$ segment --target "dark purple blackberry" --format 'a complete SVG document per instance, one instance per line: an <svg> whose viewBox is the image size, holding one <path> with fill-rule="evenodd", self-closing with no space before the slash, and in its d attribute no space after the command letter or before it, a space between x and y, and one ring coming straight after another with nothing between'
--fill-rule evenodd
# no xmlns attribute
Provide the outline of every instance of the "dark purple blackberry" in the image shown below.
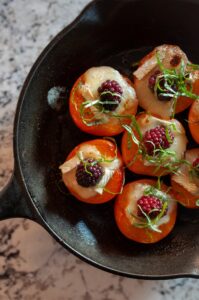
<svg viewBox="0 0 199 300"><path fill-rule="evenodd" d="M159 126L147 131L144 136L143 141L146 150L149 155L153 155L154 154L154 150L162 148L165 149L169 148L172 143L173 143L174 137L173 133L169 130L168 129L168 133L170 137L170 141L168 141L166 134L166 130L164 126Z"/></svg>
<svg viewBox="0 0 199 300"><path fill-rule="evenodd" d="M165 82L164 78L162 78L159 80L159 84L161 88L162 89L157 89L157 96L160 101L169 101L173 98L172 97L164 95L162 95L162 93L166 94L171 93L165 87ZM155 71L150 77L148 81L148 86L153 93L155 92L155 86L157 78L160 74L161 75L163 74L159 71ZM177 91L177 86L178 85L174 84L170 87L175 91ZM164 92L162 91L163 89L164 91Z"/></svg>
<svg viewBox="0 0 199 300"><path fill-rule="evenodd" d="M195 168L199 166L199 157L197 158L193 161L192 167L193 166Z"/></svg>
<svg viewBox="0 0 199 300"><path fill-rule="evenodd" d="M197 158L193 161L193 162L192 166L195 172L194 173L198 178L199 176L199 157Z"/></svg>
<svg viewBox="0 0 199 300"><path fill-rule="evenodd" d="M151 218L153 219L154 218L161 212L163 206L161 201L156 197L151 195L147 195L149 196L143 196L137 201L138 209L138 216L143 217L145 217L144 216L143 212ZM141 210L140 208L141 206ZM154 210L156 211L153 211Z"/></svg>
<svg viewBox="0 0 199 300"><path fill-rule="evenodd" d="M89 187L96 186L99 181L100 181L102 177L104 172L102 167L96 160L92 159L88 158L90 159L86 159L77 166L76 173L76 177L77 183L81 186L85 187Z"/></svg>
<svg viewBox="0 0 199 300"><path fill-rule="evenodd" d="M121 101L121 97L123 93L123 91L120 85L114 80L106 80L98 89L98 91L100 96L100 100L103 102L113 102L113 104L103 104L104 109L109 111L113 111L117 108Z"/></svg>
<svg viewBox="0 0 199 300"><path fill-rule="evenodd" d="M154 92L155 85L156 83L157 76L161 74L161 72L159 71L157 71L153 73L150 77L148 83L148 85L151 91Z"/></svg>

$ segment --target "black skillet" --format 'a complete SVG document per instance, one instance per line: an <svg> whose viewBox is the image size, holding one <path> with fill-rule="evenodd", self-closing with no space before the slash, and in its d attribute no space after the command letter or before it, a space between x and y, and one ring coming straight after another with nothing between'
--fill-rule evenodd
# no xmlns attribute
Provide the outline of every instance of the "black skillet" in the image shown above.
<svg viewBox="0 0 199 300"><path fill-rule="evenodd" d="M14 140L15 169L11 182L0 195L0 211L1 219L13 217L25 217L34 220L40 224L67 249L86 261L101 269L125 276L149 279L155 278L160 279L189 276L199 277L199 213L180 209L177 223L172 233L165 239L157 244L144 246L130 241L121 235L114 222L113 213L113 201L107 204L95 206L80 203L64 191L59 181L58 165L63 162L66 156L73 147L82 141L94 138L79 131L74 125L68 112L67 103L67 97L63 108L59 113L52 110L48 105L46 98L49 89L54 86L66 86L69 91L75 80L89 67L99 65L111 65L126 75L131 76L131 64L138 60L155 46L165 43L177 44L185 51L193 62L199 63L199 47L197 38L199 27L199 1L189 0L97 0L88 5L78 18L58 35L54 39L42 53L29 74L20 96L15 119ZM133 174L127 173L127 182L136 178ZM187 118L187 111L182 117Z"/></svg>

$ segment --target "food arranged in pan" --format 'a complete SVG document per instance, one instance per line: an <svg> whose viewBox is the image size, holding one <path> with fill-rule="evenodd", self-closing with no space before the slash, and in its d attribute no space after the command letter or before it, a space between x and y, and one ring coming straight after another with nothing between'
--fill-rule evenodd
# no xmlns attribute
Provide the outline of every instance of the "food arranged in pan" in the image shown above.
<svg viewBox="0 0 199 300"><path fill-rule="evenodd" d="M82 143L74 148L60 167L63 182L70 192L76 199L91 204L101 204L115 199L113 217L121 233L127 238L140 243L155 243L167 236L172 230L175 224L177 215L177 202L189 209L197 209L199 205L199 148L191 149L190 143L192 138L197 144L199 140L199 66L190 62L187 56L178 46L167 45L157 47L140 61L131 79L121 74L110 66L93 67L89 69L76 80L70 94L69 107L71 116L74 122L79 129L91 135L91 139ZM179 116L184 110L188 111L187 118L182 121L187 122L186 131ZM132 172L132 181L125 184L125 168ZM113 137L121 134L121 155L119 145ZM133 174L142 175L142 179L134 180ZM170 178L170 186L164 183L165 176Z"/></svg>

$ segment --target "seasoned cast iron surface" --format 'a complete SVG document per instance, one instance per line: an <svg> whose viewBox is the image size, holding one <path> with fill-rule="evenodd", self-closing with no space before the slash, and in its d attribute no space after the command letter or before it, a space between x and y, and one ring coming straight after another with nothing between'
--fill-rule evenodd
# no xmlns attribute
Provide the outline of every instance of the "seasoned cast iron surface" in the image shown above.
<svg viewBox="0 0 199 300"><path fill-rule="evenodd" d="M81 142L96 138L80 131L73 123L68 110L68 100L69 92L75 80L87 69L92 66L107 65L115 68L132 79L132 63L136 62L156 46L163 43L178 44L195 63L199 63L199 57L196 50L196 41L189 36L190 26L198 25L198 21L191 15L188 23L184 24L182 17L176 15L179 9L178 2L162 1L162 8L165 3L165 13L175 16L174 23L170 24L164 16L160 21L157 1L150 1L151 5L146 1L97 1L84 15L77 25L67 34L62 33L53 47L42 60L26 88L23 105L20 114L20 121L17 140L20 162L27 189L40 213L49 226L64 244L76 252L94 262L109 269L128 275L164 276L193 273L199 274L198 252L199 246L199 211L187 211L181 207L179 211L177 224L171 234L162 241L154 245L141 245L128 240L119 232L114 221L113 210L114 201L101 205L90 205L81 203L69 194L61 182L58 167L73 148ZM54 86L64 86L67 90L62 109L58 112L51 109L47 103L47 91ZM138 176L126 170L126 183L146 176ZM189 15L190 4L180 2L181 14L185 13ZM187 129L187 111L177 117ZM193 14L199 11L199 7L192 5ZM112 14L107 17L107 12L112 6ZM188 146L196 146L188 133L188 138L193 142ZM173 4L173 10L169 10L168 3ZM118 145L120 145L121 136L117 136ZM145 2L145 11L141 8ZM178 35L184 29L184 35ZM106 9L102 4L106 2ZM146 21L141 23L141 18ZM133 17L133 11L137 12ZM148 16L150 10L152 15ZM162 24L158 28L157 24Z"/></svg>

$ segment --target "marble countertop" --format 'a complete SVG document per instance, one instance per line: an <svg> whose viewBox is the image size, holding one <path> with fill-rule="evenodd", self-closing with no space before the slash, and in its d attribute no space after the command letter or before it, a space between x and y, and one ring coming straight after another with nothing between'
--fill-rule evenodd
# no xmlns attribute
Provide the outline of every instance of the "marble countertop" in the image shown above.
<svg viewBox="0 0 199 300"><path fill-rule="evenodd" d="M97 269L83 262L62 248L45 230L35 223L28 220L18 219L13 219L0 222L0 299L25 300L56 300L128 300L133 299L140 300L144 299L163 300L169 300L174 299L185 300L199 299L199 292L198 281L194 279L182 279L158 281L149 281L129 279L110 274ZM13 168L12 141L13 120L18 96L23 83L32 65L42 50L55 34L72 21L90 0L36 0L32 1L22 0L0 0L0 24L1 28L0 39L0 146L0 189L4 186L10 177Z"/></svg>

